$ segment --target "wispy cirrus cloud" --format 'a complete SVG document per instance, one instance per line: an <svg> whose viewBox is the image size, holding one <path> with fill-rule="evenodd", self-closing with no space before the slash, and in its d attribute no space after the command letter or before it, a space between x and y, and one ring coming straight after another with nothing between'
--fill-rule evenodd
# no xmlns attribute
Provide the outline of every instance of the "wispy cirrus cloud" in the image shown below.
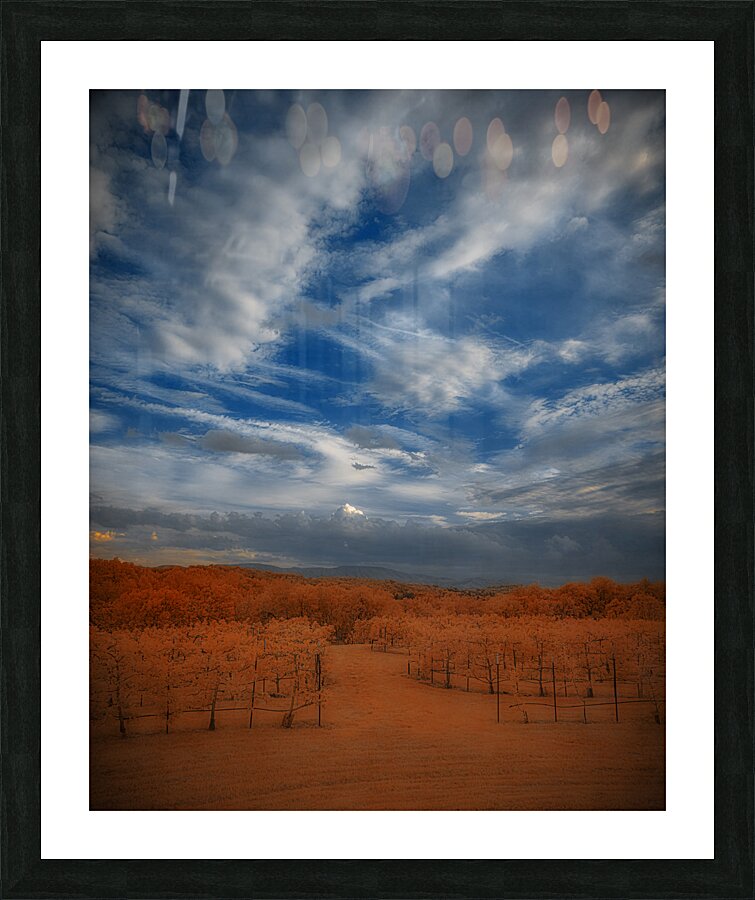
<svg viewBox="0 0 755 900"><path fill-rule="evenodd" d="M450 338L424 331L399 340L382 341L379 336L377 343L383 348L372 377L364 389L387 409L398 409L417 416L443 416L470 402L483 403L491 401L491 394L502 396L502 382L510 375L517 374L527 367L533 356L531 350L508 347L502 350L470 337Z"/></svg>

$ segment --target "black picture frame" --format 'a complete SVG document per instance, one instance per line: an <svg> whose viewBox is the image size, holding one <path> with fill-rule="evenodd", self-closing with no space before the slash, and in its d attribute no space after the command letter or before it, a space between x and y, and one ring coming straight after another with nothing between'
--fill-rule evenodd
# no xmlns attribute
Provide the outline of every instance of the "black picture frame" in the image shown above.
<svg viewBox="0 0 755 900"><path fill-rule="evenodd" d="M2 723L2 898L86 898L489 897L655 897L753 898L753 479L755 464L753 440L753 2L539 2L330 0L262 2L161 2L5 0L0 15L2 160L0 185L2 241L1 384ZM203 40L715 40L715 559L715 860L248 860L40 860L40 122L40 42L44 40L193 40L199 33Z"/></svg>

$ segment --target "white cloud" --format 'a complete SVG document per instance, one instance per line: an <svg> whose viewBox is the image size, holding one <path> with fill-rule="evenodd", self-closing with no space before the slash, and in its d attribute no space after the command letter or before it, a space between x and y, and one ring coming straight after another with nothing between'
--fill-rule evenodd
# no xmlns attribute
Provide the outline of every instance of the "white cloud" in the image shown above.
<svg viewBox="0 0 755 900"><path fill-rule="evenodd" d="M335 172L310 180L299 171L292 149L280 135L254 140L252 160L239 153L227 172L208 167L200 184L196 179L185 179L179 165L176 199L173 208L167 208L167 192L163 190L162 175L136 154L121 150L125 129L134 116L129 94L113 95L112 108L93 117L93 162L91 170L92 252L95 256L100 233L112 234L153 275L161 276L168 261L174 261L169 295L140 295L140 322L146 328L153 353L162 360L180 366L211 366L223 372L244 370L251 362L251 354L277 340L282 313L297 301L324 239L352 215L364 181L356 163L345 160ZM159 225L166 216L172 220L168 230ZM120 173L122 183L116 184L115 173Z"/></svg>
<svg viewBox="0 0 755 900"><path fill-rule="evenodd" d="M336 510L333 514L333 519L338 520L351 520L360 518L365 519L366 517L365 512L349 503L345 503Z"/></svg>
<svg viewBox="0 0 755 900"><path fill-rule="evenodd" d="M575 216L567 223L566 228L567 233L573 233L579 231L588 227L589 221L586 216Z"/></svg>
<svg viewBox="0 0 755 900"><path fill-rule="evenodd" d="M662 423L665 409L663 402L665 390L665 369L652 368L641 373L612 382L592 384L572 390L557 400L537 400L532 403L522 427L522 436L526 440L546 430L571 421L622 414L629 408L648 408L657 410Z"/></svg>
<svg viewBox="0 0 755 900"><path fill-rule="evenodd" d="M494 469L472 477L468 484L470 501L490 509L499 508L511 516L575 519L609 511L617 516L652 515L663 511L665 444L664 372L660 369L650 369L636 375L612 382L594 384L575 389L554 400L534 400L523 416L520 428L520 445L493 456Z"/></svg>
<svg viewBox="0 0 755 900"><path fill-rule="evenodd" d="M393 241L365 242L351 252L355 267L366 283L356 291L361 300L372 300L413 282L418 264L423 280L442 282L477 269L498 254L508 251L526 252L534 246L570 234L586 231L593 219L599 219L618 195L627 190L646 191L659 186L663 177L663 144L657 137L664 113L662 104L650 103L614 119L608 143L593 128L579 129L574 124L569 133L570 151L569 166L557 170L551 162L549 131L514 134L516 156L500 200L490 201L472 167L450 206L428 224L400 232ZM632 240L653 242L662 231L662 219L655 215L638 223ZM479 157L474 152L463 164L468 166ZM618 240L612 251L623 244Z"/></svg>
<svg viewBox="0 0 755 900"><path fill-rule="evenodd" d="M438 486L428 489L427 473L449 465L448 454L436 453L433 461L427 459L434 442L406 430L384 425L379 431L378 446L360 448L358 463L375 468L355 468L354 432L347 429L346 435L324 423L275 422L210 413L200 409L149 402L100 390L98 400L131 409L158 421L176 419L180 434L173 431L144 435L122 447L93 445L91 451L91 489L119 505L137 503L198 511L267 509L288 510L296 503L321 512L332 507L334 493L347 493L361 502L350 501L355 508L371 508L381 515L393 516L398 511L424 513L430 505L435 514L439 497ZM356 436L368 443L363 431L356 430ZM450 469L452 481L459 483Z"/></svg>
<svg viewBox="0 0 755 900"><path fill-rule="evenodd" d="M533 351L527 348L510 346L500 349L475 337L465 336L452 339L427 329L413 332L396 326L387 339L380 330L362 335L378 350L374 355L373 373L364 390L388 410L403 411L413 416L441 416L460 408L468 401L485 402L502 399L503 394L502 383L506 378L523 370L533 361Z"/></svg>
<svg viewBox="0 0 755 900"><path fill-rule="evenodd" d="M118 202L111 191L110 178L106 172L92 166L90 170L90 191L89 195L90 215L90 257L95 257L98 246L108 235L112 235L119 226L121 216Z"/></svg>
<svg viewBox="0 0 755 900"><path fill-rule="evenodd" d="M504 514L500 512L472 511L462 510L457 510L456 515L468 519L481 522L498 520L502 518Z"/></svg>
<svg viewBox="0 0 755 900"><path fill-rule="evenodd" d="M119 427L119 421L115 416L105 412L97 410L90 410L89 419L89 429L91 434L99 434L114 430Z"/></svg>
<svg viewBox="0 0 755 900"><path fill-rule="evenodd" d="M473 119L488 113L489 95L465 98L434 94L374 92L355 108L344 97L331 96L329 114L345 152L337 169L309 179L300 172L295 154L282 135L246 141L227 171L209 166L200 186L179 170L175 209L166 210L167 172L158 172L140 155L121 149L125 130L134 124L134 94L108 95L112 108L99 109L93 119L92 220L94 244L97 234L144 233L156 270L170 257L192 263L175 288L175 297L142 298L142 322L148 326L154 354L184 366L211 366L225 372L254 367L254 357L275 345L287 321L285 311L295 305L310 274L322 270L330 255L325 239L347 228L367 187L355 145L361 124L393 126L433 114L447 118L460 103ZM473 153L461 162L464 183L451 205L426 226L396 229L396 238L379 243L361 242L350 251L353 268L365 284L345 294L347 310L357 297L366 302L412 283L418 260L427 287L477 269L494 256L508 250L524 251L567 230L581 229L622 190L645 190L662 176L663 146L653 135L663 115L662 103L616 111L609 138L604 139L593 129L570 128L570 163L564 170L555 170L549 156L551 119L543 113L542 128L514 131L516 157L501 202L489 202L474 172L483 138L478 132ZM113 181L117 171L132 173L128 193ZM164 237L159 222L170 213L173 237ZM648 223L641 224L635 235L648 235ZM197 141L188 127L183 142ZM511 95L512 106L527 99ZM423 163L416 157L417 176ZM151 264L141 252L140 262Z"/></svg>

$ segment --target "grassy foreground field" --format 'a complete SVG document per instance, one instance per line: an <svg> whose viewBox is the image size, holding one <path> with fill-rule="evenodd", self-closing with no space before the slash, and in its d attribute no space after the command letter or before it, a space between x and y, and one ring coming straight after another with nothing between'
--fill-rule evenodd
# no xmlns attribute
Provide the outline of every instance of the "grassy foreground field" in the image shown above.
<svg viewBox="0 0 755 900"><path fill-rule="evenodd" d="M246 712L219 712L216 732L207 732L205 718L197 714L180 717L173 733L135 733L122 740L100 725L92 732L90 758L90 809L328 809L332 810L491 809L663 809L665 801L664 728L656 725L645 704L621 706L622 723L612 722L610 707L601 707L600 721L584 726L579 709L564 710L553 725L546 707L530 708L530 724L524 726L518 711L507 706L516 698L501 696L502 723L495 722L495 698L484 694L434 688L406 677L406 657L396 653L371 653L364 645L341 645L327 649L328 703L323 709L323 728L316 728L316 710L304 710L293 729L281 729L279 714L258 712L253 730L245 728ZM142 730L157 730L156 719L139 720Z"/></svg>

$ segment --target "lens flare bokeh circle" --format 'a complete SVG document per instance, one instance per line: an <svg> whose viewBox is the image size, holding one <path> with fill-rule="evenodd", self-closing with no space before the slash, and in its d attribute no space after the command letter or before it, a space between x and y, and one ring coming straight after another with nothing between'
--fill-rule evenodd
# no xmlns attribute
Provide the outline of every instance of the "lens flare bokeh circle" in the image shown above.
<svg viewBox="0 0 755 900"><path fill-rule="evenodd" d="M470 120L466 117L462 117L456 123L454 127L453 138L454 147L459 156L466 156L469 152L472 146L473 140L473 129Z"/></svg>
<svg viewBox="0 0 755 900"><path fill-rule="evenodd" d="M556 105L554 115L556 127L560 134L565 134L569 127L571 115L569 100L565 97L561 97Z"/></svg>
<svg viewBox="0 0 755 900"><path fill-rule="evenodd" d="M402 125L399 130L399 136L404 143L407 149L407 153L409 157L413 156L417 148L417 139L414 131L409 125Z"/></svg>
<svg viewBox="0 0 755 900"><path fill-rule="evenodd" d="M305 111L300 104L297 103L292 105L288 111L285 124L286 136L290 143L296 150L300 150L306 138L307 130L307 120Z"/></svg>
<svg viewBox="0 0 755 900"><path fill-rule="evenodd" d="M419 145L421 154L426 160L431 161L436 148L441 142L440 132L437 125L433 122L427 122L423 127L420 134Z"/></svg>
<svg viewBox="0 0 755 900"><path fill-rule="evenodd" d="M450 175L454 165L453 151L450 145L444 142L438 145L435 150L433 157L433 166L435 173L439 178L444 179Z"/></svg>
<svg viewBox="0 0 755 900"><path fill-rule="evenodd" d="M486 137L487 149L492 155L494 146L498 138L505 133L505 129L502 120L496 117L489 123Z"/></svg>
<svg viewBox="0 0 755 900"><path fill-rule="evenodd" d="M321 152L322 164L327 168L334 168L340 162L342 153L340 141L337 137L331 135L326 138L321 147Z"/></svg>
<svg viewBox="0 0 755 900"><path fill-rule="evenodd" d="M597 122L596 122L598 129L601 134L605 134L609 129L611 121L611 116L609 104L605 101L602 101L598 109L597 116Z"/></svg>
<svg viewBox="0 0 755 900"><path fill-rule="evenodd" d="M568 154L569 150L568 145L568 140L564 134L558 134L554 140L552 146L552 159L554 164L558 169L564 166L568 158Z"/></svg>
<svg viewBox="0 0 755 900"><path fill-rule="evenodd" d="M599 90L593 90L590 94L588 100L588 118L592 124L597 125L598 119L598 110L602 101L602 97Z"/></svg>
<svg viewBox="0 0 755 900"><path fill-rule="evenodd" d="M205 103L207 117L212 124L217 126L221 124L225 111L225 99L223 90L212 89L206 92Z"/></svg>
<svg viewBox="0 0 755 900"><path fill-rule="evenodd" d="M510 165L513 159L514 148L511 138L507 133L503 132L497 136L489 153L495 164L501 171L505 171Z"/></svg>

